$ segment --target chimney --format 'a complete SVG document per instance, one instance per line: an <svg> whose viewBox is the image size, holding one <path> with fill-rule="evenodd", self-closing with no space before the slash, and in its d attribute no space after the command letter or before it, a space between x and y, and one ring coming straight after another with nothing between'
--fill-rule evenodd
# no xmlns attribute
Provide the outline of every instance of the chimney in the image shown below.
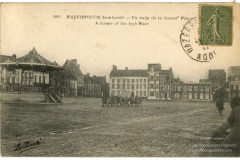
<svg viewBox="0 0 240 160"><path fill-rule="evenodd" d="M114 64L112 70L116 71L117 70L117 66L115 65Z"/></svg>
<svg viewBox="0 0 240 160"><path fill-rule="evenodd" d="M90 76L90 73L87 73L86 76Z"/></svg>
<svg viewBox="0 0 240 160"><path fill-rule="evenodd" d="M16 54L12 54L12 57L15 61L16 58Z"/></svg>
<svg viewBox="0 0 240 160"><path fill-rule="evenodd" d="M76 66L77 64L77 59L73 59L71 60Z"/></svg>
<svg viewBox="0 0 240 160"><path fill-rule="evenodd" d="M80 65L78 63L78 67L80 70Z"/></svg>
<svg viewBox="0 0 240 160"><path fill-rule="evenodd" d="M128 67L125 67L125 70L128 70Z"/></svg>

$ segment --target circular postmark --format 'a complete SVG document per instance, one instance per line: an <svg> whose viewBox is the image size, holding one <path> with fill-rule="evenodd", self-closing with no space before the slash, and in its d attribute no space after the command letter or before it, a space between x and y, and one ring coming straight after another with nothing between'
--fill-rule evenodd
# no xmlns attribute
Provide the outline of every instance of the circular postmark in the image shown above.
<svg viewBox="0 0 240 160"><path fill-rule="evenodd" d="M198 37L199 29L199 24L197 18L192 18L184 25L180 35L180 42L183 49L188 56L192 59L199 62L208 62L212 60L215 56L216 55L216 51L208 46L203 46L199 45L199 35Z"/></svg>

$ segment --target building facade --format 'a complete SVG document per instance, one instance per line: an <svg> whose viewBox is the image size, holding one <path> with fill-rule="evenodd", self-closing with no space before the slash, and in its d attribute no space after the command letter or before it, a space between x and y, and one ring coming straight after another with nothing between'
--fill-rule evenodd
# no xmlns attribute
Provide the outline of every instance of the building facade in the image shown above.
<svg viewBox="0 0 240 160"><path fill-rule="evenodd" d="M128 96L126 97L134 96L147 97L148 91L148 75L147 70L128 70L127 66L125 69L126 70L119 70L118 71L117 66L113 66L113 68L110 74L109 93L112 96L124 96L122 97Z"/></svg>
<svg viewBox="0 0 240 160"><path fill-rule="evenodd" d="M95 76L95 75L91 77L89 73L84 76L84 97L94 97L99 98L103 96L107 97L108 96L108 92L107 90L108 84L106 82L106 76Z"/></svg>
<svg viewBox="0 0 240 160"><path fill-rule="evenodd" d="M148 94L147 98L150 99L159 99L159 83L161 67L161 64L148 64Z"/></svg>
<svg viewBox="0 0 240 160"><path fill-rule="evenodd" d="M172 68L168 69L170 70L161 70L160 73L159 83L160 85L160 99L163 100L167 99L170 100L172 96L172 89L171 91L174 76L173 73Z"/></svg>
<svg viewBox="0 0 240 160"><path fill-rule="evenodd" d="M177 83L173 83L172 86L172 96L171 98L175 100L200 101L211 101L212 99L211 89L211 85L208 81L207 83L180 83L182 84Z"/></svg>
<svg viewBox="0 0 240 160"><path fill-rule="evenodd" d="M84 92L84 76L81 71L80 69L80 65L77 63L77 59L72 59L70 60L66 60L66 61L63 66L64 71L65 83L65 95L72 96L83 96Z"/></svg>

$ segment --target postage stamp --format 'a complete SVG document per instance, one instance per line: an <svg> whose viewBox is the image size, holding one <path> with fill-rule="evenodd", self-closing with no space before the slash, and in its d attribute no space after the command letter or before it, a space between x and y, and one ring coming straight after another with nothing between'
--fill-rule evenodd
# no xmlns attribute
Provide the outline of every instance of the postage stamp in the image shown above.
<svg viewBox="0 0 240 160"><path fill-rule="evenodd" d="M199 13L200 29L199 35L200 39L200 45L224 46L231 46L232 44L233 30L232 32L233 12L233 6L213 5L200 5Z"/></svg>

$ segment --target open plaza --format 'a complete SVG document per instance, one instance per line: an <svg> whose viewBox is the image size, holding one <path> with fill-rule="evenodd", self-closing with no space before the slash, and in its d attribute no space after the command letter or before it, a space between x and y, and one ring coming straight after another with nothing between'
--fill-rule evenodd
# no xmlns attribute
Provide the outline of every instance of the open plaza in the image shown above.
<svg viewBox="0 0 240 160"><path fill-rule="evenodd" d="M101 107L101 98L63 98L63 104L10 104L2 104L1 109L1 122L2 126L1 131L1 149L4 156L86 156L97 157L101 156L128 157L179 156L187 157L192 156L209 156L209 153L203 153L204 145L210 144L213 132L227 122L227 118L231 110L230 105L225 102L225 109L222 116L219 116L214 102L187 102L165 101L156 101L144 100L141 107ZM215 153L214 157L220 154Z"/></svg>

